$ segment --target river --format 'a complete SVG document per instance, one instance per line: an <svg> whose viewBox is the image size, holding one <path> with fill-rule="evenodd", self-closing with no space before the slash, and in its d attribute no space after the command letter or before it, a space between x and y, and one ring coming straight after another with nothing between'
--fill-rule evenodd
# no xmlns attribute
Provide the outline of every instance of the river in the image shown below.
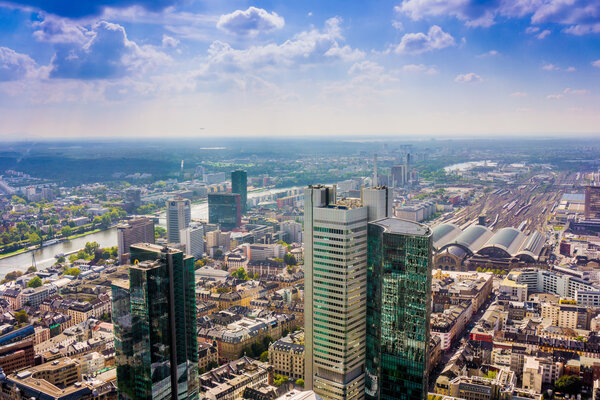
<svg viewBox="0 0 600 400"><path fill-rule="evenodd" d="M26 271L28 267L32 265L32 253L35 257L36 264L39 270L50 266L56 261L55 255L68 253L83 248L87 242L96 242L102 247L106 247L117 246L117 232L115 227L107 230L90 234L67 242L59 243L36 250L32 252L28 252L5 258L0 259L0 279L3 279L7 273L15 270ZM248 199L258 198L262 201L273 200L274 195L295 188L284 188L278 189L264 190L248 193ZM204 220L208 219L208 205L206 201L202 203L192 204L191 215L193 220ZM163 211L159 216L159 226L166 227L166 215Z"/></svg>

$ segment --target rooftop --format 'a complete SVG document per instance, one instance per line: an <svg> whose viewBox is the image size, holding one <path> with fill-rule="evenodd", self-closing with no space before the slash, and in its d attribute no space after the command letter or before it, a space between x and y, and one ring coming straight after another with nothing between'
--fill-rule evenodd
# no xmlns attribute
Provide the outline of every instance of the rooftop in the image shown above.
<svg viewBox="0 0 600 400"><path fill-rule="evenodd" d="M407 220L396 218L385 218L371 222L371 223L383 227L386 233L396 233L414 235L428 236L431 235L431 230L425 225L415 222Z"/></svg>

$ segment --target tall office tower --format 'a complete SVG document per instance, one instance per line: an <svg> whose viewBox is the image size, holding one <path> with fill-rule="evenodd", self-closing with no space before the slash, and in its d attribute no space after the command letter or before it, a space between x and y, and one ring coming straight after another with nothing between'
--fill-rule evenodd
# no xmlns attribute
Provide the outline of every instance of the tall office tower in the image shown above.
<svg viewBox="0 0 600 400"><path fill-rule="evenodd" d="M125 199L126 201L132 203L133 207L138 207L142 205L141 196L141 190L139 189L134 188L132 189L126 189L125 192Z"/></svg>
<svg viewBox="0 0 600 400"><path fill-rule="evenodd" d="M377 155L375 152L374 157L374 166L373 177L373 181L371 186L374 187L378 186L379 184L378 172L377 165Z"/></svg>
<svg viewBox="0 0 600 400"><path fill-rule="evenodd" d="M194 258L186 255L180 250L151 244L134 244L130 249L132 264L130 268L128 294L126 285L113 285L113 306L118 310L112 320L115 324L117 359L118 388L123 398L140 399L198 399L198 366L194 267ZM129 294L130 324L128 328L127 307L126 295Z"/></svg>
<svg viewBox="0 0 600 400"><path fill-rule="evenodd" d="M240 194L241 212L244 216L247 212L247 172L244 170L237 170L232 172L231 176L232 184L232 193Z"/></svg>
<svg viewBox="0 0 600 400"><path fill-rule="evenodd" d="M118 242L118 258L120 263L123 264L127 263L129 259L129 249L132 244L139 243L154 243L155 241L154 223L152 219L144 217L140 218L135 218L117 226Z"/></svg>
<svg viewBox="0 0 600 400"><path fill-rule="evenodd" d="M195 225L184 229L180 231L181 242L185 247L185 252L192 256L196 259L200 259L205 251L204 230L201 225Z"/></svg>
<svg viewBox="0 0 600 400"><path fill-rule="evenodd" d="M169 243L181 243L180 234L181 230L189 227L191 220L191 200L178 197L167 201L167 238Z"/></svg>
<svg viewBox="0 0 600 400"><path fill-rule="evenodd" d="M364 364L365 350L366 280L367 224L369 215L387 217L389 200L382 198L389 195L387 188L374 188L363 191L362 199L350 199L336 200L335 187L309 186L305 191L305 208L304 212L305 274L305 387L327 400L364 399Z"/></svg>
<svg viewBox="0 0 600 400"><path fill-rule="evenodd" d="M410 153L408 153L406 154L405 163L405 183L409 183L410 179L410 175L411 173L410 168L410 164L411 158Z"/></svg>
<svg viewBox="0 0 600 400"><path fill-rule="evenodd" d="M240 194L234 193L217 193L208 195L209 217L209 223L214 224L219 224L224 229L230 230L240 226L241 224L241 198Z"/></svg>
<svg viewBox="0 0 600 400"><path fill-rule="evenodd" d="M422 400L427 399L428 385L428 350L430 339L432 245L432 232L427 226L410 221L392 218L386 218L368 223L368 229L366 363L366 399L371 400L384 400L399 399Z"/></svg>
<svg viewBox="0 0 600 400"><path fill-rule="evenodd" d="M405 179L406 175L405 170L405 165L394 165L391 169L391 181L392 179L391 185L396 188L404 187L405 183Z"/></svg>
<svg viewBox="0 0 600 400"><path fill-rule="evenodd" d="M586 219L600 219L600 186L587 186L585 190L585 202L584 215Z"/></svg>

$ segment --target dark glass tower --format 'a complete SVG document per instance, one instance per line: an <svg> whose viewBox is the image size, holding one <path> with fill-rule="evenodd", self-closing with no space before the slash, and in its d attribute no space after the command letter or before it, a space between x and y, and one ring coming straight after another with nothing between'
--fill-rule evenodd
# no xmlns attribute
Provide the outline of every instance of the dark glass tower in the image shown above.
<svg viewBox="0 0 600 400"><path fill-rule="evenodd" d="M122 378L118 383L120 395L125 398L129 396L134 399L198 399L198 366L194 266L194 259L179 250L151 244L138 244L130 246L130 254L132 265L130 269L129 298L131 314L131 351L122 345L124 355L116 359L131 360L128 364L117 363L117 376ZM114 329L123 337L127 330L124 324ZM125 376L127 371L130 375L129 380ZM126 311L120 311L120 315L124 315Z"/></svg>
<svg viewBox="0 0 600 400"><path fill-rule="evenodd" d="M209 223L214 224L219 224L223 229L230 230L240 226L241 224L241 198L240 194L234 193L217 193L208 195L209 217Z"/></svg>
<svg viewBox="0 0 600 400"><path fill-rule="evenodd" d="M367 294L366 378L366 399L399 399L422 400L427 398L428 378L428 350L430 338L432 239L431 231L428 227L414 222L392 218L386 218L368 223Z"/></svg>
<svg viewBox="0 0 600 400"><path fill-rule="evenodd" d="M135 383L133 378L135 375L135 368L133 357L132 318L131 314L130 301L129 281L124 280L112 281L111 289L112 293L112 319L114 328L115 362L118 366L117 371L117 385L120 391L120 398L131 399L135 398Z"/></svg>
<svg viewBox="0 0 600 400"><path fill-rule="evenodd" d="M240 194L241 209L241 213L245 215L247 211L247 172L244 170L236 170L231 173L232 189L232 193Z"/></svg>

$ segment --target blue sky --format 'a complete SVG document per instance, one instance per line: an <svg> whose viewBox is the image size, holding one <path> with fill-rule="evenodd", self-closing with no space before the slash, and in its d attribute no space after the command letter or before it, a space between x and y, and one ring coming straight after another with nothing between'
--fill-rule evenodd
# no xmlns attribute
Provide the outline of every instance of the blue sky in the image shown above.
<svg viewBox="0 0 600 400"><path fill-rule="evenodd" d="M0 0L0 135L7 137L189 136L410 135L458 137L500 135L594 135L600 133L600 2L596 0L502 0L480 1L460 0L266 1L170 0L148 1L126 0Z"/></svg>

